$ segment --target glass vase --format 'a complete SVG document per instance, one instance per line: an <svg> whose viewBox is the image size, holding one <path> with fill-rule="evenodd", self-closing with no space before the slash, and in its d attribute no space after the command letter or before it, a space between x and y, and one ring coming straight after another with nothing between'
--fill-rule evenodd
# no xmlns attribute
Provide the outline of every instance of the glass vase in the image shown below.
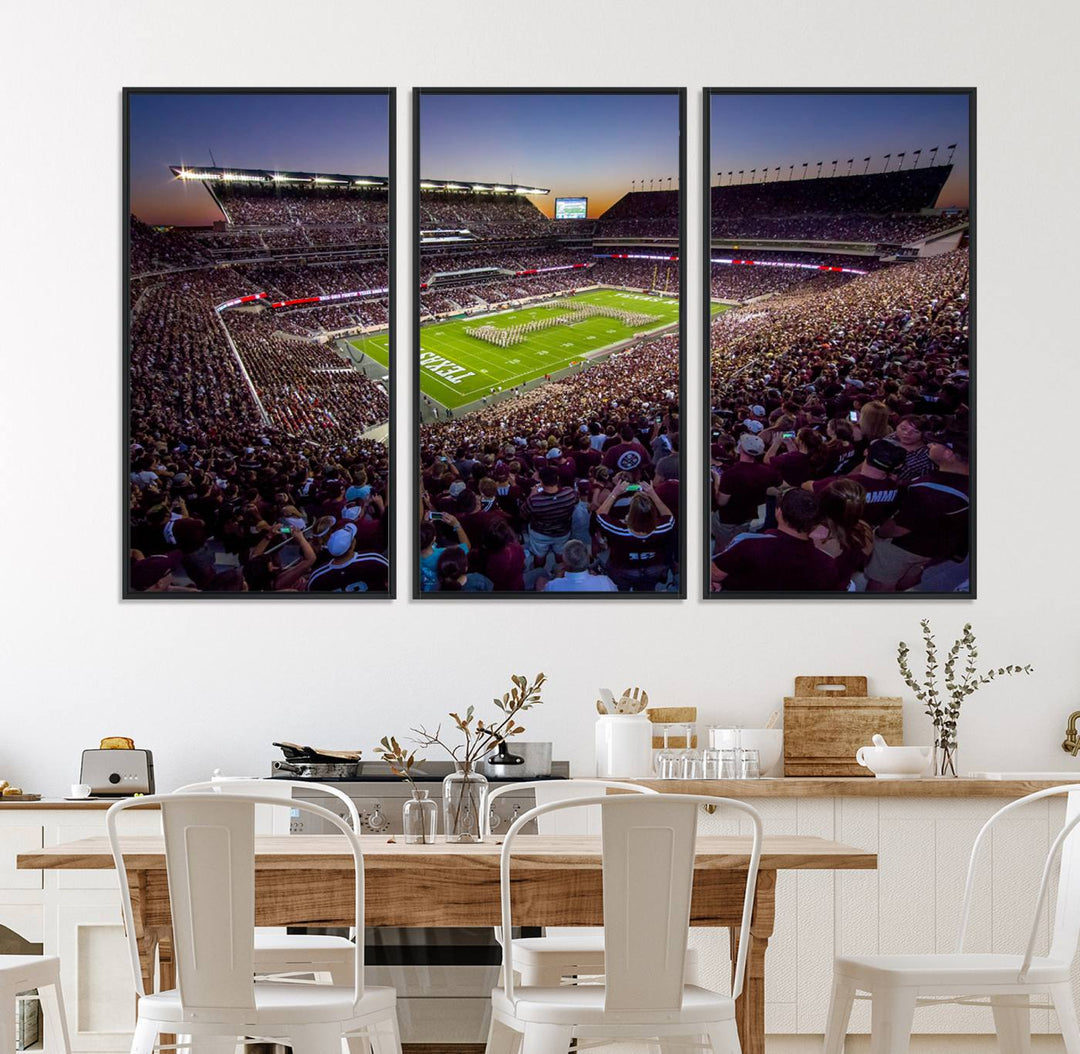
<svg viewBox="0 0 1080 1054"><path fill-rule="evenodd" d="M938 777L949 777L954 778L958 776L958 747L956 742L938 739L934 742L933 759L933 776Z"/></svg>
<svg viewBox="0 0 1080 1054"><path fill-rule="evenodd" d="M458 765L455 771L444 778L443 785L444 833L447 843L477 843L481 841L481 819L485 805L488 780L469 765Z"/></svg>
<svg viewBox="0 0 1080 1054"><path fill-rule="evenodd" d="M411 798L405 801L403 808L403 835L405 844L433 844L436 839L438 816L437 803L430 799L428 790L413 789Z"/></svg>

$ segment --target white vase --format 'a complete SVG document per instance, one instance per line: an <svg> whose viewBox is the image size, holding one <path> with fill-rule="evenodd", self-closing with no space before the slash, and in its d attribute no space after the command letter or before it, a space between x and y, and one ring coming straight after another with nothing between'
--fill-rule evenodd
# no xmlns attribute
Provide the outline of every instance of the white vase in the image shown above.
<svg viewBox="0 0 1080 1054"><path fill-rule="evenodd" d="M636 714L609 714L598 717L595 728L596 776L608 778L637 777L649 777L652 772L652 744L653 724L644 713Z"/></svg>

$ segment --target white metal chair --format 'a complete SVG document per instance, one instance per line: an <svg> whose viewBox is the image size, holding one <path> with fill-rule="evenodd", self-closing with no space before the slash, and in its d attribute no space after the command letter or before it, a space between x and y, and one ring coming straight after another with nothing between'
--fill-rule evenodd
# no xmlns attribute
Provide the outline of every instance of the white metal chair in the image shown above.
<svg viewBox="0 0 1080 1054"><path fill-rule="evenodd" d="M825 1039L825 1054L841 1054L854 999L869 997L872 1001L872 1054L907 1054L916 1007L941 1004L988 1005L992 1008L1002 1054L1028 1054L1031 1048L1030 1025L1031 996L1048 990L1068 1054L1080 1054L1080 1033L1069 974L1080 937L1080 833L1073 833L1080 820L1080 783L1036 792L1003 807L988 820L975 840L968 870L955 953L837 957ZM976 954L963 951L981 851L995 824L1013 811L1037 800L1068 793L1067 819L1046 857L1028 942L1024 954ZM1060 852L1061 862L1053 937L1048 956L1035 956L1041 916L1047 902L1052 868Z"/></svg>
<svg viewBox="0 0 1080 1054"><path fill-rule="evenodd" d="M515 941L504 944L503 985L492 992L492 1019L486 1054L512 1054L520 1036L523 1054L565 1054L575 1039L655 1039L661 1042L688 1035L706 1035L713 1054L741 1054L735 1018L735 1000L742 992L762 837L761 817L750 805L732 799L680 794L602 796L547 803L522 814L507 832L501 852L501 917L503 932L511 932L511 863L517 834L530 821L555 810L600 805L602 820L605 977L603 985L533 987L515 985ZM683 983L692 891L698 805L731 807L748 815L754 827L749 858L738 949L730 997Z"/></svg>
<svg viewBox="0 0 1080 1054"><path fill-rule="evenodd" d="M514 941L514 960L520 983L525 986L557 986L564 980L604 975L604 940L602 928L574 928L568 933L550 933L544 936L519 938ZM613 789L640 794L656 794L651 788L615 780L582 779L528 781L505 784L489 790L484 811L485 837L490 836L491 806L497 798L508 793L542 790L557 796L557 800L594 795L602 790ZM502 928L496 928L496 939L502 944ZM696 957L692 949L687 952L696 967Z"/></svg>
<svg viewBox="0 0 1080 1054"><path fill-rule="evenodd" d="M15 1007L17 996L37 989L44 1020L47 1047L52 1051L59 1050L66 1054L70 1051L70 1042L60 982L60 963L57 957L17 955L0 955L0 1054L14 1054L16 1035Z"/></svg>
<svg viewBox="0 0 1080 1054"><path fill-rule="evenodd" d="M290 934L260 927L255 930L254 957L253 963L255 974L261 978L277 978L313 974L318 982L344 986L352 985L354 952L353 940L342 936L315 934ZM267 781L256 779L238 779L228 778L185 785L174 792L178 794L204 792L227 794L257 794ZM354 802L339 789L331 785L312 782L274 779L274 786L307 791L314 789L341 800L353 832L360 833L360 818Z"/></svg>
<svg viewBox="0 0 1080 1054"><path fill-rule="evenodd" d="M364 1035L376 1054L401 1054L394 988L364 986L363 941L353 945L353 984L345 986L254 981L254 921L255 905L254 806L261 805L299 809L321 819L345 836L354 860L355 927L364 932L364 867L360 839L345 821L329 810L310 803L250 794L217 795L199 792L136 798L115 803L106 814L106 826L121 887L123 915L139 1003L131 1054L152 1054L160 1032L188 1035L196 1045L212 1037L234 1042L243 1037L287 1042L297 1054L340 1054L342 1039ZM176 975L176 989L150 994L145 993L118 821L125 809L153 804L160 806L166 853Z"/></svg>

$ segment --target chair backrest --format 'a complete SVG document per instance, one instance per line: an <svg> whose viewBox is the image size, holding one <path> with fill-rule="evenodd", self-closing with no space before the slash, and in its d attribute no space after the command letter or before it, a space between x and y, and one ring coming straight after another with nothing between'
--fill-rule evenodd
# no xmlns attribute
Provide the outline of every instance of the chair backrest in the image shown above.
<svg viewBox="0 0 1080 1054"><path fill-rule="evenodd" d="M761 853L762 825L758 812L744 802L712 796L656 793L649 795L608 795L548 803L523 814L510 826L503 843L500 868L503 932L512 932L510 866L515 841L523 826L546 812L599 805L602 811L603 897L605 944L605 1008L610 1011L635 1010L676 1010L681 1007L693 881L698 806L729 807L746 814L752 825L752 842L748 860L738 952L731 993L735 999L742 991L754 898ZM514 1001L513 941L504 943L504 982L507 998Z"/></svg>
<svg viewBox="0 0 1080 1054"><path fill-rule="evenodd" d="M1060 869L1054 927L1049 955L1054 961L1071 962L1075 956L1080 939L1080 829L1080 784L1070 784L1035 792L1008 804L994 814L984 825L975 840L970 858L962 906L957 950L963 952L983 848L994 828L1004 817L1029 804L1047 798L1067 795L1066 821L1052 843L1046 856L1031 927L1020 974L1021 982L1026 977L1040 934L1040 919L1049 896L1049 887L1055 862L1060 854Z"/></svg>
<svg viewBox="0 0 1080 1054"><path fill-rule="evenodd" d="M356 932L363 932L363 855L358 837L344 820L321 806L255 794L197 792L138 797L116 803L106 813L106 828L120 882L123 914L138 994L144 995L137 938L118 822L121 813L130 808L158 805L161 811L171 912L177 989L185 1019L205 1009L247 1011L254 1007L255 844L254 819L256 804L300 809L324 820L346 837L354 860ZM358 1004L363 995L363 941L356 942L354 1000Z"/></svg>
<svg viewBox="0 0 1080 1054"><path fill-rule="evenodd" d="M482 838L491 835L490 822L491 806L496 799L508 793L517 794L528 791L541 792L551 801L593 796L606 789L615 789L631 793L650 794L658 793L651 788L618 780L569 778L571 779L544 779L505 783L488 789L482 819Z"/></svg>
<svg viewBox="0 0 1080 1054"><path fill-rule="evenodd" d="M224 778L187 784L176 789L173 793L178 794L201 792L210 792L233 795L259 794L265 790L268 783L275 789L301 790L306 793L314 790L339 799L343 803L350 824L354 832L361 834L360 817L355 804L350 797L333 785L315 782L283 779L237 778Z"/></svg>

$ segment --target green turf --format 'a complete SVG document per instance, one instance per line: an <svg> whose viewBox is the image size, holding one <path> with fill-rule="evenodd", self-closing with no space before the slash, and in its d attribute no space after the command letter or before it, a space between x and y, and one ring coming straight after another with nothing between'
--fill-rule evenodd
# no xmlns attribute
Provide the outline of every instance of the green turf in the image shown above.
<svg viewBox="0 0 1080 1054"><path fill-rule="evenodd" d="M383 366L389 368L389 337L387 331L361 337L350 339L349 342L354 348L370 357Z"/></svg>
<svg viewBox="0 0 1080 1054"><path fill-rule="evenodd" d="M432 324L421 329L421 351L446 360L421 369L421 391L440 405L456 408L475 401L488 394L493 386L508 388L560 370L638 333L661 328L679 321L678 300L608 289L591 291L567 298L568 305L593 303L656 316L657 321L646 326L629 327L615 319L599 316L565 326L556 326L528 335L523 342L504 349L467 335L464 329L488 325L504 328L536 318L550 317L556 309L537 306L497 314ZM436 375L432 368L448 373L447 364L464 368L453 374L460 382ZM376 347L372 356L379 359Z"/></svg>
<svg viewBox="0 0 1080 1054"><path fill-rule="evenodd" d="M710 304L710 313L712 317L718 314L731 309L732 305L712 302Z"/></svg>

